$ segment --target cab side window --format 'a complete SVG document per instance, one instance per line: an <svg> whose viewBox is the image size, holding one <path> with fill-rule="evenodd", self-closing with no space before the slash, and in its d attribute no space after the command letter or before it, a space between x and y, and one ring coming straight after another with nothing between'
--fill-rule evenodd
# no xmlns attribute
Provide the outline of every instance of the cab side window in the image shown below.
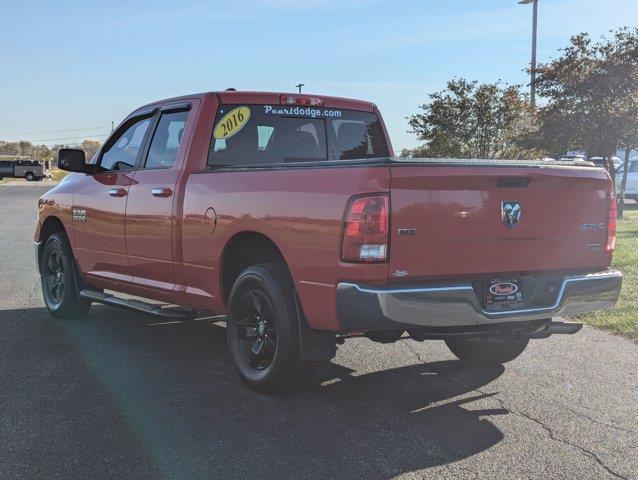
<svg viewBox="0 0 638 480"><path fill-rule="evenodd" d="M156 169L169 168L173 166L177 157L178 152L189 111L177 111L162 114L155 130L148 152L145 167L147 169Z"/></svg>
<svg viewBox="0 0 638 480"><path fill-rule="evenodd" d="M151 122L151 118L143 118L132 124L118 137L110 144L109 148L103 151L100 163L102 170L118 171L134 169L136 165L137 157L139 151L146 132Z"/></svg>

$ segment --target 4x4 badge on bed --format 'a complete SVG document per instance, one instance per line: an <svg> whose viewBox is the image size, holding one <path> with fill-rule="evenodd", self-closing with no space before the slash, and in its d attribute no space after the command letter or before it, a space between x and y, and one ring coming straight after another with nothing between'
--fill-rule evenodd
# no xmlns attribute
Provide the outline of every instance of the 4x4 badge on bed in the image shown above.
<svg viewBox="0 0 638 480"><path fill-rule="evenodd" d="M501 218L503 223L509 228L511 228L519 222L522 213L520 203L516 201L501 201Z"/></svg>

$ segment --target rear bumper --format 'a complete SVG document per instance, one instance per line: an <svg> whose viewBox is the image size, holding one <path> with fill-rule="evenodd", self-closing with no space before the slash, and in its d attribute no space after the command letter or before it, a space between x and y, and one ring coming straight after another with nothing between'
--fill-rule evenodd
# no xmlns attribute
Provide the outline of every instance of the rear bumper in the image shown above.
<svg viewBox="0 0 638 480"><path fill-rule="evenodd" d="M457 327L531 321L613 308L618 298L622 283L622 273L614 269L585 275L564 277L553 304L547 306L504 311L485 311L471 283L434 286L386 287L366 287L351 283L339 283L337 298L339 319L344 331L362 331L422 327Z"/></svg>

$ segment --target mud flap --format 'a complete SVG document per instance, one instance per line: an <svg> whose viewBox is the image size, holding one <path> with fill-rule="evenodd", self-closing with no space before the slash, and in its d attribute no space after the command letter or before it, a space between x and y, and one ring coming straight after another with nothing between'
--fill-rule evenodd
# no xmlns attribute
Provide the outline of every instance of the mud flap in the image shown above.
<svg viewBox="0 0 638 480"><path fill-rule="evenodd" d="M294 299L298 322L298 326L300 350L302 358L307 361L314 362L328 361L335 357L336 353L336 343L334 333L311 329L308 325L302 312L296 292L294 292Z"/></svg>

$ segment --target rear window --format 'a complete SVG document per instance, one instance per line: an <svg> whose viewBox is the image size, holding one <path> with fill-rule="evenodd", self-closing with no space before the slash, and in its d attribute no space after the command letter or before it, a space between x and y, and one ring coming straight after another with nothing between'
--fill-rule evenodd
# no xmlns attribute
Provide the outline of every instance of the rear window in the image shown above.
<svg viewBox="0 0 638 480"><path fill-rule="evenodd" d="M389 156L388 146L378 117L373 113L349 110L287 105L221 105L217 113L208 159L208 166L245 166L333 160L363 159Z"/></svg>

